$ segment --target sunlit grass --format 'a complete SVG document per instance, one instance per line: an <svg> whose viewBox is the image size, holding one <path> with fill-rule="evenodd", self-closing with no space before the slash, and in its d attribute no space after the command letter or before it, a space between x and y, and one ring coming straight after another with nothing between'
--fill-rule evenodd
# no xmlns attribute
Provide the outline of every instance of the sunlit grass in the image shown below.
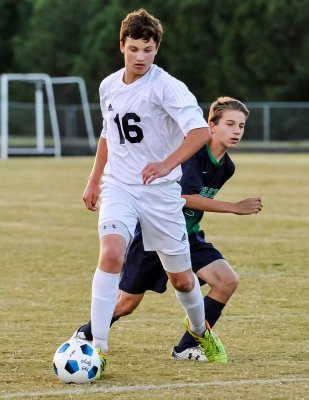
<svg viewBox="0 0 309 400"><path fill-rule="evenodd" d="M110 355L105 380L90 386L162 385L166 384L267 379L308 376L308 330L309 300L308 295L309 217L309 158L307 154L295 155L235 154L233 158L237 166L236 174L219 193L219 199L238 200L246 197L261 196L265 205L261 214L250 216L221 215L209 213L203 223L207 236L222 252L240 276L240 286L228 305L215 329L226 346L230 361L227 366L172 361L168 355L183 330L183 312L176 300L172 288L162 295L148 293L134 314L119 321L112 328L110 338ZM85 210L81 198L93 158L11 158L0 163L1 196L0 201L0 250L1 259L0 310L1 314L0 335L0 394L55 391L69 387L58 382L52 371L52 357L58 345L68 338L79 324L88 320L92 276L98 257L97 215ZM308 380L283 384L259 385L255 384L161 389L135 393L69 395L65 398L109 399L209 398L224 399L306 399Z"/></svg>

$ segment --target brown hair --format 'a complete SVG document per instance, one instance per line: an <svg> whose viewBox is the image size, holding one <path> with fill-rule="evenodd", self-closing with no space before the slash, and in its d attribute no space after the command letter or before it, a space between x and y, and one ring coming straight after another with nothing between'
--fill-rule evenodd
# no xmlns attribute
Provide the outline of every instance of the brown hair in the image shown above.
<svg viewBox="0 0 309 400"><path fill-rule="evenodd" d="M127 37L130 37L134 39L141 39L147 42L152 38L156 44L156 49L160 44L163 33L163 28L160 21L146 11L146 10L142 8L128 14L122 22L120 32L120 40L123 45Z"/></svg>
<svg viewBox="0 0 309 400"><path fill-rule="evenodd" d="M219 123L218 122L222 117L224 111L229 110L237 110L243 112L246 118L247 119L249 115L249 111L245 105L241 102L238 100L231 97L225 96L221 97L220 97L215 101L211 104L208 118L208 122L212 122L215 124Z"/></svg>

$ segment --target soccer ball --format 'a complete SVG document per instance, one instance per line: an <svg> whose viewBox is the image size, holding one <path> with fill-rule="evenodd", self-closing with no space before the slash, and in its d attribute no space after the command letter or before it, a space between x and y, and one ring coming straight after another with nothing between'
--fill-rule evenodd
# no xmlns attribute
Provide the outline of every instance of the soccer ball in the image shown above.
<svg viewBox="0 0 309 400"><path fill-rule="evenodd" d="M94 380L97 372L100 367L100 358L94 347L87 341L78 338L74 338L63 343L56 351L53 360L54 371L60 381L67 383L88 383Z"/></svg>

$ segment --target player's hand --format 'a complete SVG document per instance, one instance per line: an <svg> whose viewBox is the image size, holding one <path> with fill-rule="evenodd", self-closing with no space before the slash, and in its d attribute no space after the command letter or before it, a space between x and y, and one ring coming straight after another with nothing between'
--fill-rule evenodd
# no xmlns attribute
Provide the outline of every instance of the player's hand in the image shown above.
<svg viewBox="0 0 309 400"><path fill-rule="evenodd" d="M156 179L167 175L172 170L167 165L165 162L158 162L156 163L150 163L146 165L142 171L142 178L143 184L148 184L155 180Z"/></svg>
<svg viewBox="0 0 309 400"><path fill-rule="evenodd" d="M247 215L259 213L262 209L263 205L262 204L262 200L258 197L254 198L251 198L245 199L236 203L235 204L235 211L234 213L238 215Z"/></svg>
<svg viewBox="0 0 309 400"><path fill-rule="evenodd" d="M100 195L100 187L99 183L95 182L94 182L90 180L87 185L83 194L82 198L88 210L93 211L93 212L98 210L98 208L96 205Z"/></svg>

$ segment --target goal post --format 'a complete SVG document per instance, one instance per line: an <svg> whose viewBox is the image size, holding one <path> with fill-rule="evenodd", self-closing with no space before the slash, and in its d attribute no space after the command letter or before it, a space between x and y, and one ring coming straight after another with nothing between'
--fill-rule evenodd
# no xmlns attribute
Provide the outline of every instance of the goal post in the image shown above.
<svg viewBox="0 0 309 400"><path fill-rule="evenodd" d="M79 88L79 92L80 94L83 113L88 137L88 141L90 148L94 150L96 147L97 142L94 133L89 104L86 87L85 82L83 78L79 77L69 76L71 77L52 77L51 80L53 85L60 84L77 84Z"/></svg>
<svg viewBox="0 0 309 400"><path fill-rule="evenodd" d="M61 139L54 95L53 85L66 84L78 84L79 91L88 139L88 146L94 151L96 147L96 141L93 128L85 83L83 79L79 77L51 77L47 74L43 73L29 73L25 74L2 74L0 82L0 98L1 102L0 115L1 121L0 125L1 131L0 145L1 149L0 155L1 159L7 159L9 155L53 155L56 157L61 157ZM21 147L11 147L9 144L9 83L14 81L21 81L31 83L35 85L35 138L36 146L30 147L25 146ZM45 143L44 118L44 89L46 92L47 102L52 134L52 146L47 147Z"/></svg>
<svg viewBox="0 0 309 400"><path fill-rule="evenodd" d="M1 159L7 159L9 154L16 155L21 154L36 155L53 154L57 157L61 157L61 146L60 135L55 104L54 96L51 79L49 75L42 73L29 73L27 74L2 74L1 77ZM36 147L12 148L9 145L9 81L24 81L36 84L35 93L36 141L37 145ZM44 143L44 116L43 112L44 106L43 97L43 84L45 84L53 137L53 148L45 148Z"/></svg>

